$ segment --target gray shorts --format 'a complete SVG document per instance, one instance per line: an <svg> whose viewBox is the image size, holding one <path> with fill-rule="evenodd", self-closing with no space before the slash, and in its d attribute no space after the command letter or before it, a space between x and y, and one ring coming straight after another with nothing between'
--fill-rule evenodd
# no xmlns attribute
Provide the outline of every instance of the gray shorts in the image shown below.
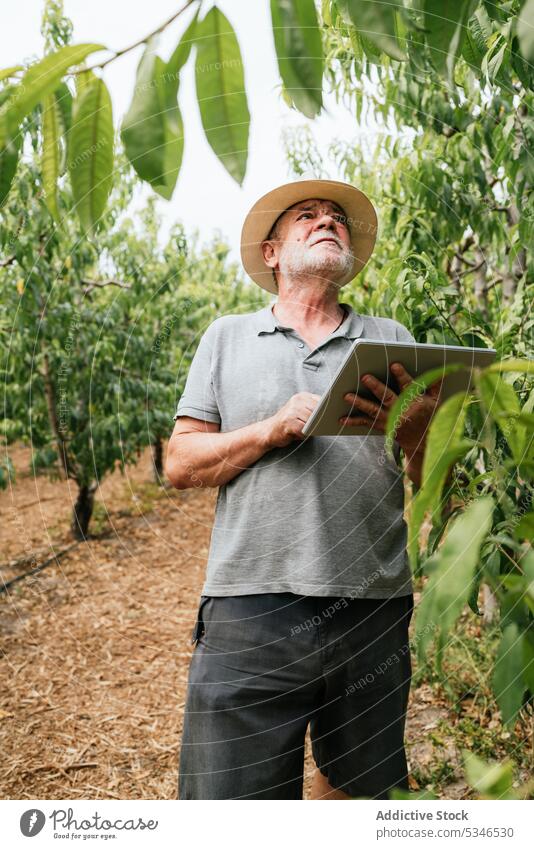
<svg viewBox="0 0 534 849"><path fill-rule="evenodd" d="M408 627L413 611L413 594L384 599L315 597L284 593L264 593L243 596L201 597L193 640L196 644L190 666L180 758L178 799L302 799L305 734L309 723L314 761L332 787L345 791L349 796L388 800L391 787L408 788L404 732L411 673Z"/></svg>

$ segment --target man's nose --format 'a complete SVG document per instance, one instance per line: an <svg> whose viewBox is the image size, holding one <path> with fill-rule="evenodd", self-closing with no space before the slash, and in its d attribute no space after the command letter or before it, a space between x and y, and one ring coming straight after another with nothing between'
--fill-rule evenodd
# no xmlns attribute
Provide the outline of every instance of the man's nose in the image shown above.
<svg viewBox="0 0 534 849"><path fill-rule="evenodd" d="M333 214L325 212L320 217L317 222L317 228L320 229L329 228L336 230L335 225L336 223Z"/></svg>

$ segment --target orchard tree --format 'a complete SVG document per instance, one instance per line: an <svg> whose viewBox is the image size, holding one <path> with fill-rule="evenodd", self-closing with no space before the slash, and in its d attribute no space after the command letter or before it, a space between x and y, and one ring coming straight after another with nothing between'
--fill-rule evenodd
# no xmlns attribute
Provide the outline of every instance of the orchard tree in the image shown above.
<svg viewBox="0 0 534 849"><path fill-rule="evenodd" d="M111 99L105 81L105 68L125 53L142 49L129 109L121 122L120 131L126 154L139 176L164 198L171 198L181 168L185 128L178 101L181 71L190 60L195 62L196 94L207 141L230 175L241 184L246 173L250 117L241 50L231 23L215 4L207 10L201 0L187 0L169 18L133 44L115 52L102 43L70 44L71 30L63 18L60 0L47 0L43 31L55 50L26 67L19 65L0 70L4 85L0 106L0 204L6 196L15 175L26 119L34 120L37 111L44 112L42 149L48 205L52 215L58 218L54 188L60 177L59 152L65 149L73 198L83 229L95 230L106 206L114 177L114 137ZM401 94L407 109L434 113L433 119L461 132L464 111L454 96L455 74L465 72L461 63L468 61L471 87L485 79L505 78L512 68L522 87L530 93L532 81L534 3L530 0L495 4L481 0L461 0L453 5L442 0L322 0L319 10L313 0L270 0L273 40L286 103L311 119L322 111L324 71L327 77L337 73L339 59L355 63L356 74L372 65L388 87L388 100ZM183 17L187 25L170 56L165 59L158 53L158 36ZM452 92L425 88L416 82L416 75L430 63ZM332 52L332 45L348 27L349 42ZM478 13L491 20L491 33L485 32ZM500 117L504 127L509 128L508 116Z"/></svg>
<svg viewBox="0 0 534 849"><path fill-rule="evenodd" d="M19 438L31 443L33 470L46 471L77 483L77 495L73 510L72 531L77 538L85 538L93 508L95 490L106 473L133 460L147 438L143 418L145 399L145 346L142 338L131 331L131 316L141 295L134 284L103 276L97 246L84 237L80 238L76 220L68 214L69 196L57 193L65 213L62 228L56 228L44 201L38 166L24 162L21 167L17 185L6 208L0 236L4 248L10 244L9 262L2 272L3 283L0 307L2 311L4 435L9 443ZM111 228L123 200L117 196L105 218Z"/></svg>
<svg viewBox="0 0 534 849"><path fill-rule="evenodd" d="M161 481L163 441L168 435L177 393L182 391L187 368L203 325L217 313L254 300L242 290L235 266L227 262L228 247L218 237L205 249L188 244L181 224L174 227L166 246L159 243L161 220L152 197L143 210L127 215L136 178L131 166L118 150L115 156L115 181L110 200L102 214L98 235L81 227L74 213L76 207L73 169L85 170L88 159L80 154L75 164L60 136L52 158L59 182L49 182L50 150L46 142L50 116L45 105L24 121L21 133L26 142L15 185L5 200L0 220L1 280L3 286L0 298L3 394L3 437L7 444L21 438L32 445L32 468L75 481L77 492L71 528L76 538L86 537L98 485L107 473L136 460L144 446L152 445L156 477ZM57 2L48 4L43 26L47 47L69 39L72 31ZM6 448L0 484L5 486L14 473ZM68 90L63 88L62 106L70 103Z"/></svg>
<svg viewBox="0 0 534 849"><path fill-rule="evenodd" d="M97 241L81 236L76 218L69 214L69 192L57 193L62 212L62 227L56 227L44 200L38 164L24 163L6 208L0 238L3 249L10 248L9 260L1 271L0 323L5 359L2 367L4 435L8 443L23 439L32 445L32 469L75 481L78 491L73 511L72 530L76 538L86 538L97 488L106 474L135 461L144 447L152 446L156 475L161 482L162 442L167 438L178 395L182 391L197 341L214 314L257 307L258 295L238 277L236 265L228 262L228 247L217 236L209 246L187 245L181 224L174 227L166 244L159 246L157 237L161 222L152 202L133 217L125 215L134 185L130 167L124 162L122 178L105 215L104 227Z"/></svg>
<svg viewBox="0 0 534 849"><path fill-rule="evenodd" d="M215 315L248 311L260 308L267 300L257 288L246 283L238 264L228 260L229 246L217 233L207 245L201 245L196 234L186 237L183 225L179 222L171 228L167 241L160 247L158 240L163 222L153 197L134 218L128 215L106 241L106 255L118 278L136 283L140 292L145 290L146 298L133 321L133 326L143 334L146 346L146 402L150 415L147 421L149 443L152 447L154 475L158 483L163 483L163 446L168 437L178 395L182 394L191 361L201 336Z"/></svg>

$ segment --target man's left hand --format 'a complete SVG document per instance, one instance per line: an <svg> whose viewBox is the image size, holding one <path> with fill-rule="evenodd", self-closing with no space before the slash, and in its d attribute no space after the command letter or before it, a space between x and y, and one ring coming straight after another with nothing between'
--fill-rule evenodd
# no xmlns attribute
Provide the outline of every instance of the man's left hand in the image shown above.
<svg viewBox="0 0 534 849"><path fill-rule="evenodd" d="M410 458L423 452L427 430L438 404L443 377L427 388L424 394L419 394L401 415L395 434L395 439L403 450L406 456ZM351 425L367 424L374 430L385 433L387 420L391 408L399 396L391 389L372 375L366 374L361 378L362 384L376 396L377 401L365 399L356 393L347 393L343 399L352 404L351 413L353 407L367 415L349 415L339 418L340 423ZM402 392L414 379L400 363L393 363L390 368Z"/></svg>

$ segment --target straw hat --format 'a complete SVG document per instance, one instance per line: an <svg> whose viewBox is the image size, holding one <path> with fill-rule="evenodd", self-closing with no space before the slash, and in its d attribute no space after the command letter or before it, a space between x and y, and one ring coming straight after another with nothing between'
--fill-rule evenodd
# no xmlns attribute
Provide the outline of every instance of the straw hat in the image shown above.
<svg viewBox="0 0 534 849"><path fill-rule="evenodd" d="M338 282L339 286L346 285L362 270L372 253L375 244L377 232L377 217L375 209L368 197L361 191L348 183L322 179L303 179L281 185L264 195L252 206L245 219L241 234L241 256L244 269L259 286L274 294L278 294L272 269L265 264L261 248L261 244L266 238L277 218L289 207L301 201L314 198L333 201L342 208L346 216L350 232L351 248L354 255L354 260L350 275L344 282Z"/></svg>

